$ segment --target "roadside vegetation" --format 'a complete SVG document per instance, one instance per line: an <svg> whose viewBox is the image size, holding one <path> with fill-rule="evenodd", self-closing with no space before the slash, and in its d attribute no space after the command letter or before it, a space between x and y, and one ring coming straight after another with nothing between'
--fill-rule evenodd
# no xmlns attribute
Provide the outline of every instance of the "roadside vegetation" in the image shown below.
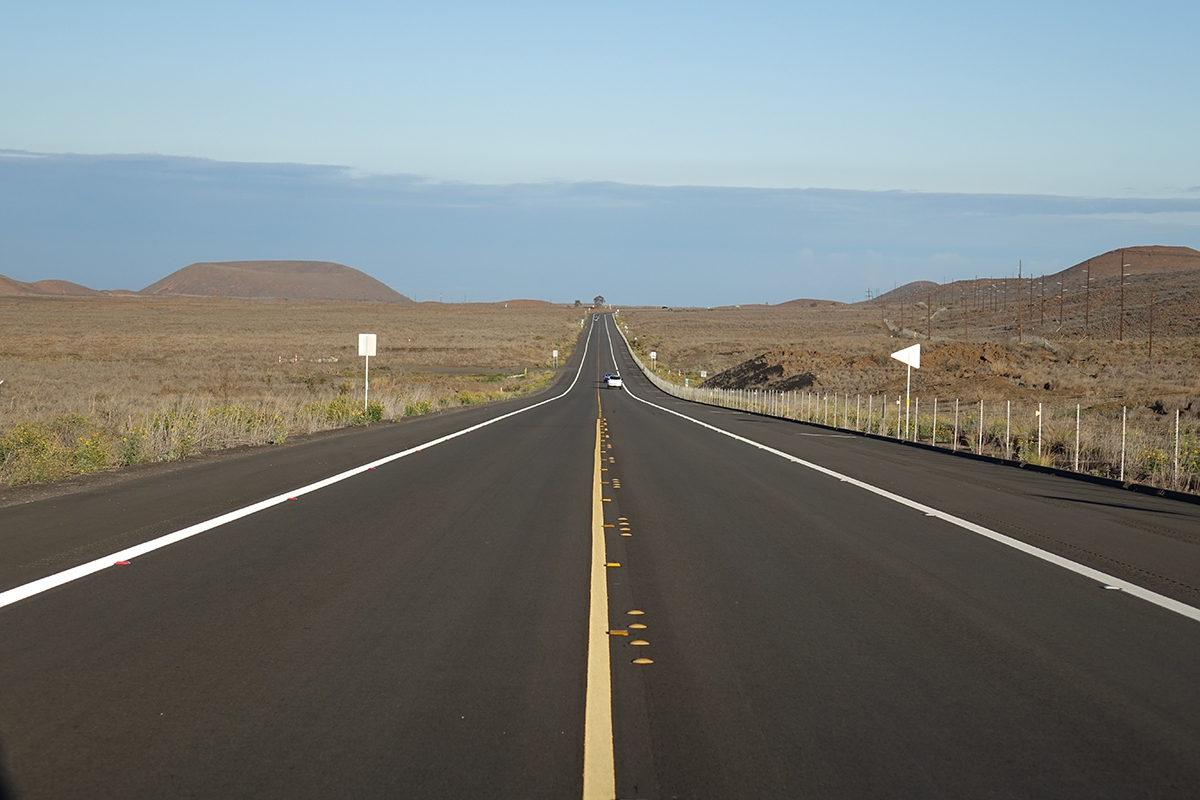
<svg viewBox="0 0 1200 800"><path fill-rule="evenodd" d="M648 367L650 350L657 353L657 376L668 384L743 392L734 402L760 410L763 403L782 402L784 415L896 436L897 401L906 393L906 371L890 354L920 340L922 344L921 369L912 371L913 422L908 435L926 443L1181 491L1200 491L1200 273L1155 276L1154 339L1150 339L1150 291L1126 289L1124 327L1120 323L1119 292L1105 282L1095 281L1088 306L1083 294L1046 307L1026 308L1019 322L1016 307L966 310L951 297L938 304L936 290L905 303L801 304L714 309L627 309L620 316L632 346ZM938 408L935 439L933 411ZM925 309L931 295L935 308Z"/></svg>
<svg viewBox="0 0 1200 800"><path fill-rule="evenodd" d="M560 366L568 360L578 335L580 312L563 307L505 308L502 304L393 306L384 304L119 297L115 298L0 298L0 485L32 483L141 463L174 460L229 447L282 444L290 438L322 430L379 423L510 399L542 390L554 380L551 351L558 348ZM371 359L370 403L363 403L363 360L356 356L359 331L377 332L380 355Z"/></svg>

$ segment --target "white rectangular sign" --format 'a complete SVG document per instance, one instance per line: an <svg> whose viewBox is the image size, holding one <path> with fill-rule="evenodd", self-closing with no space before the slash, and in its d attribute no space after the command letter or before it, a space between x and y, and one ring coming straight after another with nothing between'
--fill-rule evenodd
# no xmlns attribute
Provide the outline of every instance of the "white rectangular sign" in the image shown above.
<svg viewBox="0 0 1200 800"><path fill-rule="evenodd" d="M359 356L376 356L376 334L359 333Z"/></svg>

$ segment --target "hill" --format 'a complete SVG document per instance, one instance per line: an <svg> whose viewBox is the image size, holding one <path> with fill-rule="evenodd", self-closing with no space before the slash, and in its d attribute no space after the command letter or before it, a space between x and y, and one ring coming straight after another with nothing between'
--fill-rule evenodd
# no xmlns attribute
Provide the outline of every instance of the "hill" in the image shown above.
<svg viewBox="0 0 1200 800"><path fill-rule="evenodd" d="M1200 251L1188 247L1153 245L1114 249L1093 257L1053 274L1041 275L1025 272L1024 277L1026 290L1033 291L1036 282L1039 292L1043 286L1057 287L1060 280L1066 291L1085 286L1090 277L1093 286L1110 279L1119 283L1121 275L1120 265L1123 257L1127 279L1133 276L1181 276L1186 273L1200 272ZM917 281L909 283L863 302L882 305L923 302L930 296L947 301L951 298L977 295L981 292L993 295L1016 297L1017 278L1009 276L1000 278L981 278L940 284L930 281Z"/></svg>
<svg viewBox="0 0 1200 800"><path fill-rule="evenodd" d="M779 303L775 306L796 307L802 306L805 307L825 307L846 305L843 302L810 298L799 298Z"/></svg>
<svg viewBox="0 0 1200 800"><path fill-rule="evenodd" d="M105 293L77 284L60 280L44 280L28 283L19 281L0 275L0 296L74 296L78 297L103 295Z"/></svg>
<svg viewBox="0 0 1200 800"><path fill-rule="evenodd" d="M285 298L309 300L337 300L409 303L412 300L359 270L337 263L316 261L232 261L228 262L200 262L189 265L142 289L138 294L163 296L176 295L211 296L238 298Z"/></svg>

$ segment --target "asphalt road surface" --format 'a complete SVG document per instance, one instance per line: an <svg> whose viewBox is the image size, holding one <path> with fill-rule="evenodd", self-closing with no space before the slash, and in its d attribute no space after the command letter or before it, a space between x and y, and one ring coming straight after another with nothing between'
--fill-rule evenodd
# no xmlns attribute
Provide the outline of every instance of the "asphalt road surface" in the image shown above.
<svg viewBox="0 0 1200 800"><path fill-rule="evenodd" d="M536 398L354 431L297 446L248 452L106 487L0 509L0 793L25 798L164 797L731 798L754 797L1196 797L1200 781L1200 506L667 398L638 374L607 314L592 319L555 389ZM626 389L601 389L599 375L619 367Z"/></svg>

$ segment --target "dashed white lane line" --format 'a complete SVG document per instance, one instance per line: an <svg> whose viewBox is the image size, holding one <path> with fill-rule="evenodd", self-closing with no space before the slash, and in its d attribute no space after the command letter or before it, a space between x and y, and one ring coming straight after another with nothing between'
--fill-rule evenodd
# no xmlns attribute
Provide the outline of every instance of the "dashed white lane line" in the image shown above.
<svg viewBox="0 0 1200 800"><path fill-rule="evenodd" d="M5 591L0 592L0 609L111 567L235 521L327 487L383 465L400 459L558 400L570 393L579 380L595 325L589 327L579 368L570 385L561 394L488 420L307 485L275 496L197 524L130 547Z"/></svg>

